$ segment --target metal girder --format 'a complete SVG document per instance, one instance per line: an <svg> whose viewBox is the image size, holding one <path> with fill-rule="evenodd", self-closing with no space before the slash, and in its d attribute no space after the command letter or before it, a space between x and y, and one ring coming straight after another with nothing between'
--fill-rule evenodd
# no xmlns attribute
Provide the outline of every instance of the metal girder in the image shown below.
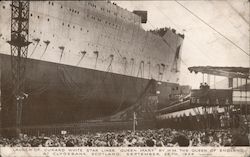
<svg viewBox="0 0 250 157"><path fill-rule="evenodd" d="M15 1L13 0L11 6L11 40L7 42L10 44L11 50L11 64L13 92L14 99L13 102L16 109L16 130L18 134L20 131L21 121L22 111L23 99L27 96L24 92L25 74L26 67L25 62L27 57L28 51L28 45L30 44L29 39L29 1Z"/></svg>
<svg viewBox="0 0 250 157"><path fill-rule="evenodd" d="M218 76L222 76L230 78L249 78L249 72L250 68L240 67L222 67L204 66L193 66L195 67L190 67L187 69L191 72L195 72L196 73L200 72L200 73L213 75Z"/></svg>

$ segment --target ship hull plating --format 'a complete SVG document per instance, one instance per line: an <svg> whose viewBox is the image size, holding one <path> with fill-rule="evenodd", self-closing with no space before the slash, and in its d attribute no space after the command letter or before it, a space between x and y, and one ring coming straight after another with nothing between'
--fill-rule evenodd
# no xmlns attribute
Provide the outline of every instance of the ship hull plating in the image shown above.
<svg viewBox="0 0 250 157"><path fill-rule="evenodd" d="M22 126L41 125L78 122L109 116L118 112L134 104L143 92L150 80L117 74L90 69L74 67L72 66L37 60L27 59L26 65L25 93L28 97L24 99L24 103L22 111ZM11 127L15 126L16 109L13 100L14 96L12 94L13 92L11 76L11 56L0 54L1 72L1 85L2 127ZM177 86L177 84L166 83L162 83L159 88L161 94L158 95L160 104L168 103L169 99L168 98L172 88Z"/></svg>

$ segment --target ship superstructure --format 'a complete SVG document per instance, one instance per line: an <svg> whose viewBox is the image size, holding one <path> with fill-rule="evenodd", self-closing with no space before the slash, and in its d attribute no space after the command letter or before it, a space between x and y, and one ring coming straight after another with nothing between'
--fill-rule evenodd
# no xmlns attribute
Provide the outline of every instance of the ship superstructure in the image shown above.
<svg viewBox="0 0 250 157"><path fill-rule="evenodd" d="M112 3L108 3L104 1L97 2L89 1L76 2L58 1L32 2L30 6L30 39L33 43L29 49L29 58L74 66L79 67L104 71L108 69L111 63L112 69L110 72L148 79L152 78L159 79L162 72L162 81L176 83L178 82L178 75L175 74L179 72L179 60L182 38L170 29L161 36L144 30L141 26L140 17ZM9 45L5 42L10 39L10 2L1 2L1 53L9 54L10 50ZM141 68L141 71L137 70Z"/></svg>

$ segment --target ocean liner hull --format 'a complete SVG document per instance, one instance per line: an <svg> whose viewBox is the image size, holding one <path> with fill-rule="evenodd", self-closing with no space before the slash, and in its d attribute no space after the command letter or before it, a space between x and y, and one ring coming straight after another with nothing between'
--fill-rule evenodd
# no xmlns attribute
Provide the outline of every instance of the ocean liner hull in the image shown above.
<svg viewBox="0 0 250 157"><path fill-rule="evenodd" d="M38 60L30 59L26 59L25 93L28 96L24 99L24 103L22 111L22 126L52 124L80 122L86 120L95 119L109 116L118 112L134 104L145 90L146 87L150 81L149 79L145 79L107 72L90 69L81 68L60 64ZM1 72L1 99L3 127L8 127L15 126L16 109L13 103L13 95L11 68L11 56L0 54ZM169 103L169 95L172 88L177 86L177 84L169 83L162 83L158 90L162 93L158 95L161 104Z"/></svg>
<svg viewBox="0 0 250 157"><path fill-rule="evenodd" d="M21 122L21 126L34 126L83 122L87 120L100 119L107 119L118 115L131 106L136 104L152 82L156 87L157 99L159 108L172 104L171 101L175 101L180 93L179 82L182 48L184 35L177 33L176 30L169 28L164 28L153 30L143 30L141 16L127 10L107 1L31 1L29 9L29 40L31 43L28 47L28 52L26 62L25 84L24 97L22 109ZM12 40L11 31L11 1L1 1L0 6L0 68L1 76L0 80L1 90L1 124L3 128L16 127L17 121L17 104L13 102L15 98L12 77L13 79L11 64L11 50L8 41Z"/></svg>

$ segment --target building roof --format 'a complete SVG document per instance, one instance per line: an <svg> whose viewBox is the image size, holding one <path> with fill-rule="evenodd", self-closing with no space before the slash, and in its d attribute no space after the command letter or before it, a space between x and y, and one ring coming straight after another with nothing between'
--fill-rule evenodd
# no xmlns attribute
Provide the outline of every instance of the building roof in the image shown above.
<svg viewBox="0 0 250 157"><path fill-rule="evenodd" d="M250 72L250 68L242 67L222 67L204 66L192 66L194 67L189 67L188 69L191 73L193 72L198 73L198 72L202 73L207 74L218 76L222 76L230 78L250 78L249 76Z"/></svg>

